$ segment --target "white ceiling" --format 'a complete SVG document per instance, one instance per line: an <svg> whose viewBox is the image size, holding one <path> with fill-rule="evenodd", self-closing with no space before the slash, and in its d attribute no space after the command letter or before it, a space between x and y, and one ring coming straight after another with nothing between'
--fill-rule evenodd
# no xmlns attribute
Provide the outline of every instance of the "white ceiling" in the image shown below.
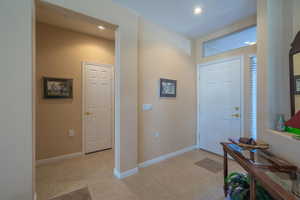
<svg viewBox="0 0 300 200"><path fill-rule="evenodd" d="M72 11L57 7L47 4L39 3L37 7L36 15L37 17L37 21L70 30L98 37L105 38L110 40L114 40L115 34L114 32L116 27L115 26L99 20L76 13ZM104 30L99 30L97 27L101 25L107 28Z"/></svg>
<svg viewBox="0 0 300 200"><path fill-rule="evenodd" d="M134 10L142 16L156 23L164 26L171 30L192 38L213 32L237 21L256 14L256 0L112 0L130 9ZM194 15L193 10L196 6L200 6L203 10L202 15Z"/></svg>

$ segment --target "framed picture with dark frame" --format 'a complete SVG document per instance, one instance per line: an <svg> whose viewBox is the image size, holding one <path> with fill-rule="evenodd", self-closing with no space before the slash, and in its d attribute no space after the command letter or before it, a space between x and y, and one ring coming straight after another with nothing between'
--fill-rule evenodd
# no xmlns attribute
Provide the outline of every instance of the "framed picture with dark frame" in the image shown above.
<svg viewBox="0 0 300 200"><path fill-rule="evenodd" d="M58 78L44 77L43 78L44 96L45 99L68 99L73 98L73 79Z"/></svg>
<svg viewBox="0 0 300 200"><path fill-rule="evenodd" d="M300 75L295 75L294 78L294 94L296 95L300 95Z"/></svg>
<svg viewBox="0 0 300 200"><path fill-rule="evenodd" d="M161 78L160 81L160 97L176 97L177 93L177 80L174 80Z"/></svg>

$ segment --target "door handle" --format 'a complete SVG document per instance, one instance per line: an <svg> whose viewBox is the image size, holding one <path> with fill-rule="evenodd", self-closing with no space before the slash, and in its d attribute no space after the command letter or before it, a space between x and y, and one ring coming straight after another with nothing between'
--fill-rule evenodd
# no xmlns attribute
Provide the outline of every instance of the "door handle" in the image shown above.
<svg viewBox="0 0 300 200"><path fill-rule="evenodd" d="M238 114L232 114L232 117L239 118L240 118L240 114L236 113Z"/></svg>
<svg viewBox="0 0 300 200"><path fill-rule="evenodd" d="M89 112L85 112L85 115L91 115L93 114Z"/></svg>

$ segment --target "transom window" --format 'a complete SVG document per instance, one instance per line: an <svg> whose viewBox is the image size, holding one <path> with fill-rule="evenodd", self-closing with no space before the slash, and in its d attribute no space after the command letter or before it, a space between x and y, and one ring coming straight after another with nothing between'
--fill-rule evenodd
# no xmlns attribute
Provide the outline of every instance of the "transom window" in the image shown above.
<svg viewBox="0 0 300 200"><path fill-rule="evenodd" d="M243 47L250 46L256 44L257 39L256 34L257 30L256 26L252 26L244 29L240 31L229 34L212 40L207 41L203 43L203 55L201 56L206 57L216 55L224 52L236 49Z"/></svg>

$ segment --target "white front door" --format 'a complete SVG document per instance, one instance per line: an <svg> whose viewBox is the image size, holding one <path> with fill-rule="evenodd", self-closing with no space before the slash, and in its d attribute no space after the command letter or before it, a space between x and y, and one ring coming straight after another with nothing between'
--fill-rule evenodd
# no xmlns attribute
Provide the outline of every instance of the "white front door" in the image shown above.
<svg viewBox="0 0 300 200"><path fill-rule="evenodd" d="M113 123L112 116L113 90L113 70L111 65L107 65L84 64L83 75L83 118L84 122L83 131L85 142L85 153L89 153L101 150L112 148L112 127Z"/></svg>
<svg viewBox="0 0 300 200"><path fill-rule="evenodd" d="M222 154L222 149L220 143L228 141L228 138L239 138L241 135L241 93L241 58L237 58L233 59L230 59L223 61L200 65L198 70L199 76L198 85L199 123L198 121L200 135L199 142L202 149L218 154Z"/></svg>

